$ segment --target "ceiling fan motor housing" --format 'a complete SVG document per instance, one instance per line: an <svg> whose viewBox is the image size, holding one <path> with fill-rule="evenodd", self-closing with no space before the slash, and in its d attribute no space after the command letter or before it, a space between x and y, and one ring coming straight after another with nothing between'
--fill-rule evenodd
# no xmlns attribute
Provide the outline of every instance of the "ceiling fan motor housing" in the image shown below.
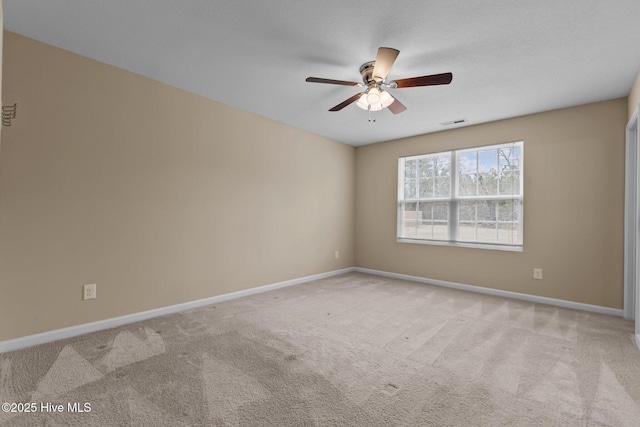
<svg viewBox="0 0 640 427"><path fill-rule="evenodd" d="M361 75L364 83L367 87L368 86L373 83L377 83L373 79L373 72L375 64L375 61L370 61L361 65L360 70Z"/></svg>

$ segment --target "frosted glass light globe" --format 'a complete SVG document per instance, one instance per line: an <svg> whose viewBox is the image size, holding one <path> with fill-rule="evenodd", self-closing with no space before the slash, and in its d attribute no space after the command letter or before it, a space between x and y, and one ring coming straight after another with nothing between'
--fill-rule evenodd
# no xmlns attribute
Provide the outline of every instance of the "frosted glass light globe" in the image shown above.
<svg viewBox="0 0 640 427"><path fill-rule="evenodd" d="M395 100L388 92L374 87L367 90L367 92L363 93L357 102L356 105L363 110L376 111L382 110L392 104Z"/></svg>

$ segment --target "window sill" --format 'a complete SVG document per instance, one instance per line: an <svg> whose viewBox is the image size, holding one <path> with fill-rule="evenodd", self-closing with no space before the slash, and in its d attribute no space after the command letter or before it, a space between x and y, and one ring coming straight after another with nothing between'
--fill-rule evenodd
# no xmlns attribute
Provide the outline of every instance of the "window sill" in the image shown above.
<svg viewBox="0 0 640 427"><path fill-rule="evenodd" d="M397 238L397 242L402 243L423 244L427 245L446 246L455 247L472 248L493 250L515 252L523 252L523 245L502 245L483 243L471 243L461 242L441 241L417 239L403 238Z"/></svg>

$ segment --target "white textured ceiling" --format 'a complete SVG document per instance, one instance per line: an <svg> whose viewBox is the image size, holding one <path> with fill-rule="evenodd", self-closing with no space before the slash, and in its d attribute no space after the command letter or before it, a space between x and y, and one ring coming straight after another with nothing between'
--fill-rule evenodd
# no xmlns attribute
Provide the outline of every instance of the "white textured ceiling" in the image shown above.
<svg viewBox="0 0 640 427"><path fill-rule="evenodd" d="M317 1L293 0L3 0L6 29L275 120L352 145L360 145L447 129L439 123L464 118L473 124L626 96L640 68L640 0L398 0L394 1L334 0ZM359 91L356 87L305 83L306 76L360 81L359 65L374 59L379 45L400 49L400 54L387 79L397 79L452 71L454 80L450 85L399 89L391 91L409 110L396 116L385 110L372 114L377 123L368 123L368 113L352 105L339 112L326 111Z"/></svg>

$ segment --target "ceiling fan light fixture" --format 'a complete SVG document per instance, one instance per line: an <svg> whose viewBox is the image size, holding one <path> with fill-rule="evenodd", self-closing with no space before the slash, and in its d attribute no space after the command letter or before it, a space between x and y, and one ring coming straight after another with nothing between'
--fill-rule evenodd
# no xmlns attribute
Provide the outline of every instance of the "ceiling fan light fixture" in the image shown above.
<svg viewBox="0 0 640 427"><path fill-rule="evenodd" d="M373 87L367 90L367 92L363 93L358 101L356 105L360 108L365 110L374 111L378 111L386 108L393 103L395 99L391 96L389 92Z"/></svg>
<svg viewBox="0 0 640 427"><path fill-rule="evenodd" d="M367 93L363 93L360 97L356 104L359 108L366 110L368 110L369 105L367 102Z"/></svg>
<svg viewBox="0 0 640 427"><path fill-rule="evenodd" d="M386 108L390 105L395 101L395 98L388 92L383 90L382 92L381 90L381 102L382 108Z"/></svg>
<svg viewBox="0 0 640 427"><path fill-rule="evenodd" d="M370 106L371 105L377 104L381 102L381 94L380 90L375 87L371 88L367 91L367 102Z"/></svg>

